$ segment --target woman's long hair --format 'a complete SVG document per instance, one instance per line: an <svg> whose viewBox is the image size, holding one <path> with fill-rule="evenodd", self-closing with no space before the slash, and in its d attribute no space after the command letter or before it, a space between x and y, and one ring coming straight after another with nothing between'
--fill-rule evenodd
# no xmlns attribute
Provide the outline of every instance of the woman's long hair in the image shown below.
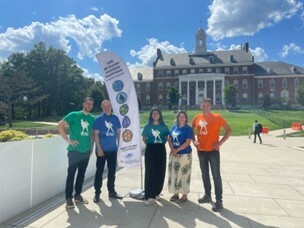
<svg viewBox="0 0 304 228"><path fill-rule="evenodd" d="M159 120L158 120L160 124L164 125L165 123L164 124L162 113L159 108L154 107L154 109L153 107L151 111L150 111L148 123L151 124L153 124L153 121L152 114L155 110L156 111L159 113Z"/></svg>

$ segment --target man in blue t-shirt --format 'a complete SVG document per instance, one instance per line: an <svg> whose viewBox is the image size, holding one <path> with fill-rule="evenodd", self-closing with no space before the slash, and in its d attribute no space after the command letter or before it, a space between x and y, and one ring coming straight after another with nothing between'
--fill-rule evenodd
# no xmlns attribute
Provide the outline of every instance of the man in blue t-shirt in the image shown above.
<svg viewBox="0 0 304 228"><path fill-rule="evenodd" d="M122 199L122 196L118 195L115 189L115 178L117 158L117 152L121 129L121 125L119 120L117 116L112 113L112 106L109 100L104 100L101 105L103 113L97 117L95 122L93 126L93 131L94 139L96 146L96 154L97 158L96 165L97 168L94 181L95 195L93 200L96 204L100 201L100 197L103 177L103 173L106 160L107 161L108 171L108 177L107 186L110 198Z"/></svg>

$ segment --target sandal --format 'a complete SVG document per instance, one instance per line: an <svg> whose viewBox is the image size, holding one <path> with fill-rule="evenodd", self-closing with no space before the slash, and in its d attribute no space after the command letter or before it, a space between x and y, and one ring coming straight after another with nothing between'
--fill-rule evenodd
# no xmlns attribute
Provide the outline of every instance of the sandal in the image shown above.
<svg viewBox="0 0 304 228"><path fill-rule="evenodd" d="M176 194L174 195L170 198L171 203L172 202L179 200L179 196Z"/></svg>

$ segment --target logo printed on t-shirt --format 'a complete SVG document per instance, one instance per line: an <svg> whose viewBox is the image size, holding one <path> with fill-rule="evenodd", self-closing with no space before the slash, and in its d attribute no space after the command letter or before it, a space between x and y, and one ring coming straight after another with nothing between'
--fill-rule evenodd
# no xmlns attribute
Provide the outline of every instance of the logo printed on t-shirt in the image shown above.
<svg viewBox="0 0 304 228"><path fill-rule="evenodd" d="M160 133L159 130L156 130L152 129L152 133L154 137L154 143L162 143L162 141L160 137Z"/></svg>
<svg viewBox="0 0 304 228"><path fill-rule="evenodd" d="M174 131L172 132L172 136L173 140L172 138L173 144L175 146L180 146L180 143L178 139L179 132L178 131Z"/></svg>
<svg viewBox="0 0 304 228"><path fill-rule="evenodd" d="M114 131L112 127L114 125L110 122L107 122L105 119L105 125L107 128L106 136L114 136Z"/></svg>
<svg viewBox="0 0 304 228"><path fill-rule="evenodd" d="M81 128L82 126L81 136L89 136L89 132L88 128L89 124L88 122L83 120L82 118L81 121Z"/></svg>
<svg viewBox="0 0 304 228"><path fill-rule="evenodd" d="M208 123L204 120L203 121L201 120L200 119L199 124L200 128L201 126L199 134L200 133L202 135L207 135L208 133L207 127L206 127Z"/></svg>

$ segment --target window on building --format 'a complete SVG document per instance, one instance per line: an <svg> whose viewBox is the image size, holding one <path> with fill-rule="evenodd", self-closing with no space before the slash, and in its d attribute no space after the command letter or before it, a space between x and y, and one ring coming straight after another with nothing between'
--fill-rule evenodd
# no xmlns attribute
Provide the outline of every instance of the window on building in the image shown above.
<svg viewBox="0 0 304 228"><path fill-rule="evenodd" d="M238 68L239 67L235 66L233 68L233 74L237 75L238 73Z"/></svg>
<svg viewBox="0 0 304 228"><path fill-rule="evenodd" d="M204 69L203 68L199 68L199 73L203 73L204 71Z"/></svg>
<svg viewBox="0 0 304 228"><path fill-rule="evenodd" d="M146 83L146 92L149 92L151 88L149 87L151 86L150 83Z"/></svg>
<svg viewBox="0 0 304 228"><path fill-rule="evenodd" d="M158 77L163 77L163 70L159 70L158 73Z"/></svg>
<svg viewBox="0 0 304 228"><path fill-rule="evenodd" d="M229 67L225 67L225 74L228 75L229 75Z"/></svg>
<svg viewBox="0 0 304 228"><path fill-rule="evenodd" d="M177 80L174 84L174 89L175 87L178 91L179 87L179 82Z"/></svg>
<svg viewBox="0 0 304 228"><path fill-rule="evenodd" d="M195 74L195 69L192 69L190 70L191 74Z"/></svg>
<svg viewBox="0 0 304 228"><path fill-rule="evenodd" d="M233 83L236 88L238 88L238 80L236 79L234 79Z"/></svg>
<svg viewBox="0 0 304 228"><path fill-rule="evenodd" d="M221 73L221 68L217 67L216 69L216 73L219 74Z"/></svg>
<svg viewBox="0 0 304 228"><path fill-rule="evenodd" d="M170 64L171 66L175 66L176 65L174 59L172 57L170 60Z"/></svg>
<svg viewBox="0 0 304 228"><path fill-rule="evenodd" d="M271 79L269 83L270 87L271 90L275 89L275 80L273 79Z"/></svg>
<svg viewBox="0 0 304 228"><path fill-rule="evenodd" d="M214 62L214 56L209 56L209 62L212 63Z"/></svg>
<svg viewBox="0 0 304 228"><path fill-rule="evenodd" d="M163 95L161 94L159 94L158 99L158 103L161 104L163 103Z"/></svg>
<svg viewBox="0 0 304 228"><path fill-rule="evenodd" d="M171 76L171 71L169 70L166 71L166 76L169 77Z"/></svg>
<svg viewBox="0 0 304 228"><path fill-rule="evenodd" d="M298 78L295 78L294 81L294 88L298 88L300 86L300 82Z"/></svg>
<svg viewBox="0 0 304 228"><path fill-rule="evenodd" d="M150 95L146 95L146 103L149 104L151 103L151 100Z"/></svg>
<svg viewBox="0 0 304 228"><path fill-rule="evenodd" d="M259 79L258 82L258 88L261 89L263 88L263 80Z"/></svg>
<svg viewBox="0 0 304 228"><path fill-rule="evenodd" d="M242 69L242 74L248 74L248 67L247 66L243 66Z"/></svg>
<svg viewBox="0 0 304 228"><path fill-rule="evenodd" d="M273 100L275 100L275 94L272 90L272 92L270 92L270 98Z"/></svg>
<svg viewBox="0 0 304 228"><path fill-rule="evenodd" d="M175 76L178 76L179 74L179 70L175 70L174 72Z"/></svg>
<svg viewBox="0 0 304 228"><path fill-rule="evenodd" d="M140 82L143 78L143 75L139 72L137 74L137 78Z"/></svg>
<svg viewBox="0 0 304 228"><path fill-rule="evenodd" d="M159 82L158 86L158 90L161 91L163 90L163 83L161 82Z"/></svg>
<svg viewBox="0 0 304 228"><path fill-rule="evenodd" d="M248 87L248 83L247 79L243 79L242 83L242 87L243 89L247 89Z"/></svg>
<svg viewBox="0 0 304 228"><path fill-rule="evenodd" d="M229 85L229 81L226 79L224 83L225 86L228 86Z"/></svg>
<svg viewBox="0 0 304 228"><path fill-rule="evenodd" d="M216 90L221 90L221 85L222 85L221 81L216 81L215 84L216 82L215 86L216 84Z"/></svg>
<svg viewBox="0 0 304 228"><path fill-rule="evenodd" d="M286 89L287 87L287 79L285 78L283 79L282 80L282 88Z"/></svg>
<svg viewBox="0 0 304 228"><path fill-rule="evenodd" d="M182 83L181 87L182 85L182 90L185 91L187 91L187 82L182 82Z"/></svg>
<svg viewBox="0 0 304 228"><path fill-rule="evenodd" d="M248 96L247 92L245 91L242 96L243 98L243 99L247 100Z"/></svg>
<svg viewBox="0 0 304 228"><path fill-rule="evenodd" d="M182 72L183 75L186 75L187 73L187 69L183 69Z"/></svg>
<svg viewBox="0 0 304 228"><path fill-rule="evenodd" d="M212 68L207 68L207 73L212 73Z"/></svg>
<svg viewBox="0 0 304 228"><path fill-rule="evenodd" d="M216 94L216 104L221 104L222 103L221 100L221 95L218 91Z"/></svg>
<svg viewBox="0 0 304 228"><path fill-rule="evenodd" d="M136 86L136 90L139 94L141 89L141 84L139 83L137 83Z"/></svg>
<svg viewBox="0 0 304 228"><path fill-rule="evenodd" d="M230 62L234 62L234 56L232 55L230 55L230 59L229 57Z"/></svg>
<svg viewBox="0 0 304 228"><path fill-rule="evenodd" d="M166 84L166 88L168 91L171 86L171 83L169 82L167 82Z"/></svg>

